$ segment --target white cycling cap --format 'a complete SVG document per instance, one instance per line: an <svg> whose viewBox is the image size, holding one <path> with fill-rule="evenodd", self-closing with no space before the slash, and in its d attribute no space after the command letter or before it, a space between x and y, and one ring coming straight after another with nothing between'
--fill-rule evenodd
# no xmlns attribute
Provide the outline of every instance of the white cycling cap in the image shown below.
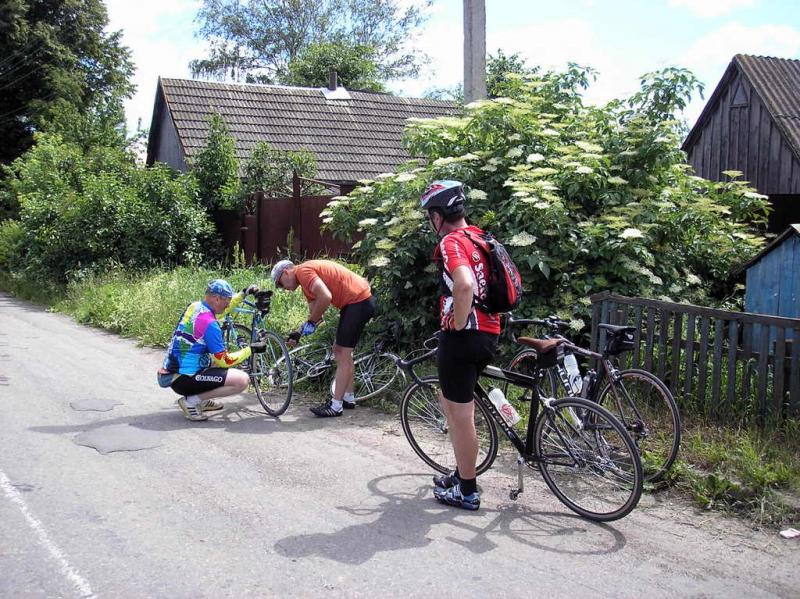
<svg viewBox="0 0 800 599"><path fill-rule="evenodd" d="M278 280L284 271L288 268L294 266L293 262L289 260L281 260L275 264L271 272L271 278L276 285Z"/></svg>

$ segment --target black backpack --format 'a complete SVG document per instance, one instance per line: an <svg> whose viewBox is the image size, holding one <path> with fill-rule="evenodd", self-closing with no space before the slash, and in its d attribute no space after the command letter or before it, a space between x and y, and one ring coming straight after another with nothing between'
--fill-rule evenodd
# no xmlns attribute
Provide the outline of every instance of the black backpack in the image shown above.
<svg viewBox="0 0 800 599"><path fill-rule="evenodd" d="M520 273L504 246L489 233L475 235L462 229L461 233L486 257L490 270L487 285L487 296L482 300L475 298L475 305L486 313L494 314L511 311L519 306L523 292Z"/></svg>

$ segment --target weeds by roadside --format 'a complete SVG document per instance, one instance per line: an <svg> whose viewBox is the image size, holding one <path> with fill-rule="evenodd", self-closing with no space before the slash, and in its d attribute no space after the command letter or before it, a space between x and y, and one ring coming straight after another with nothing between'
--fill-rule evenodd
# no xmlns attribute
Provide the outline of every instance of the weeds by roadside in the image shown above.
<svg viewBox="0 0 800 599"><path fill-rule="evenodd" d="M687 495L701 508L735 513L748 519L756 527L796 524L800 518L800 424L789 420L782 428L763 431L745 427L722 427L688 419L689 423L685 423L680 458L662 485L670 486Z"/></svg>

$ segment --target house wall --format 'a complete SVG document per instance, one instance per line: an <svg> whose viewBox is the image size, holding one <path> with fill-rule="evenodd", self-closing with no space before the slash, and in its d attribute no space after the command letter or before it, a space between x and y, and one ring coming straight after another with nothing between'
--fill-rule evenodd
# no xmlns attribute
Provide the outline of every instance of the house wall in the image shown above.
<svg viewBox="0 0 800 599"><path fill-rule="evenodd" d="M786 240L764 256L747 270L745 308L747 312L795 318L800 318L800 235L789 235Z"/></svg>
<svg viewBox="0 0 800 599"><path fill-rule="evenodd" d="M737 69L729 84L722 90L715 109L703 128L697 140L688 151L688 159L698 175L706 179L717 181L726 179L722 172L726 170L738 170L744 173L744 178L761 193L768 195L779 194L789 195L800 194L800 164L785 141L781 132L769 114L762 101L742 73ZM743 98L747 104L740 104Z"/></svg>
<svg viewBox="0 0 800 599"><path fill-rule="evenodd" d="M178 138L176 129L168 107L165 102L161 115L159 126L159 138L157 142L156 150L154 160L163 163L180 172L185 172L187 169L183 151Z"/></svg>

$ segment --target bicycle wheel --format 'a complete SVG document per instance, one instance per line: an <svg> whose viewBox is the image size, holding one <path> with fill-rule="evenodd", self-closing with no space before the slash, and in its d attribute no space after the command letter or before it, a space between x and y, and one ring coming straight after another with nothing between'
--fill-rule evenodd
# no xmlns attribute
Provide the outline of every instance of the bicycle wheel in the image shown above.
<svg viewBox="0 0 800 599"><path fill-rule="evenodd" d="M370 353L355 357L354 364L354 394L356 401L370 399L386 391L398 376L405 382L405 375L395 361L396 357L389 353Z"/></svg>
<svg viewBox="0 0 800 599"><path fill-rule="evenodd" d="M681 432L680 414L674 398L666 386L656 377L647 371L635 369L629 369L618 372L620 379L615 383L617 396L612 392L611 383L607 383L597 397L598 403L613 413L620 421L629 433L639 450L644 470L645 480L650 482L658 480L669 470L678 455Z"/></svg>
<svg viewBox="0 0 800 599"><path fill-rule="evenodd" d="M289 351L291 358L293 373L293 382L296 384L309 379L315 379L330 369L333 364L330 347L326 345L316 344L301 344Z"/></svg>
<svg viewBox="0 0 800 599"><path fill-rule="evenodd" d="M281 336L271 330L258 330L256 334L258 339L266 342L266 352L251 355L250 379L257 397L263 408L269 415L278 416L284 413L288 407L291 400L293 390L292 365L288 350Z"/></svg>
<svg viewBox="0 0 800 599"><path fill-rule="evenodd" d="M445 473L455 470L456 464L451 444L449 439L447 422L439 402L440 387L437 376L429 376L421 379L424 384L412 383L406 388L400 406L400 418L404 433L412 448L423 461L437 471ZM476 467L477 474L481 474L489 469L496 457L498 449L498 435L491 416L483 404L475 399L474 421L478 437L479 449Z"/></svg>
<svg viewBox="0 0 800 599"><path fill-rule="evenodd" d="M555 368L550 368L543 370L538 370L539 381L537 387L540 397L565 397L566 393L562 386ZM525 349L516 354L509 363L506 369L531 376L537 373L535 366L538 356L535 350L529 349ZM522 402L529 402L531 398L531 390L519 387L523 394L518 399ZM513 386L513 383L505 382L503 385L503 393L509 398L509 386Z"/></svg>
<svg viewBox="0 0 800 599"><path fill-rule="evenodd" d="M543 410L535 426L535 444L539 468L546 483L556 496L569 508L583 517L597 521L611 521L624 517L637 505L642 492L643 478L641 463L634 443L618 420L605 409L590 401L579 398L567 398L554 401Z"/></svg>
<svg viewBox="0 0 800 599"><path fill-rule="evenodd" d="M250 345L251 339L251 329L244 325L236 323L233 327L225 329L225 340L226 348L231 352L240 350ZM235 367L249 373L250 365L250 359L236 365Z"/></svg>

